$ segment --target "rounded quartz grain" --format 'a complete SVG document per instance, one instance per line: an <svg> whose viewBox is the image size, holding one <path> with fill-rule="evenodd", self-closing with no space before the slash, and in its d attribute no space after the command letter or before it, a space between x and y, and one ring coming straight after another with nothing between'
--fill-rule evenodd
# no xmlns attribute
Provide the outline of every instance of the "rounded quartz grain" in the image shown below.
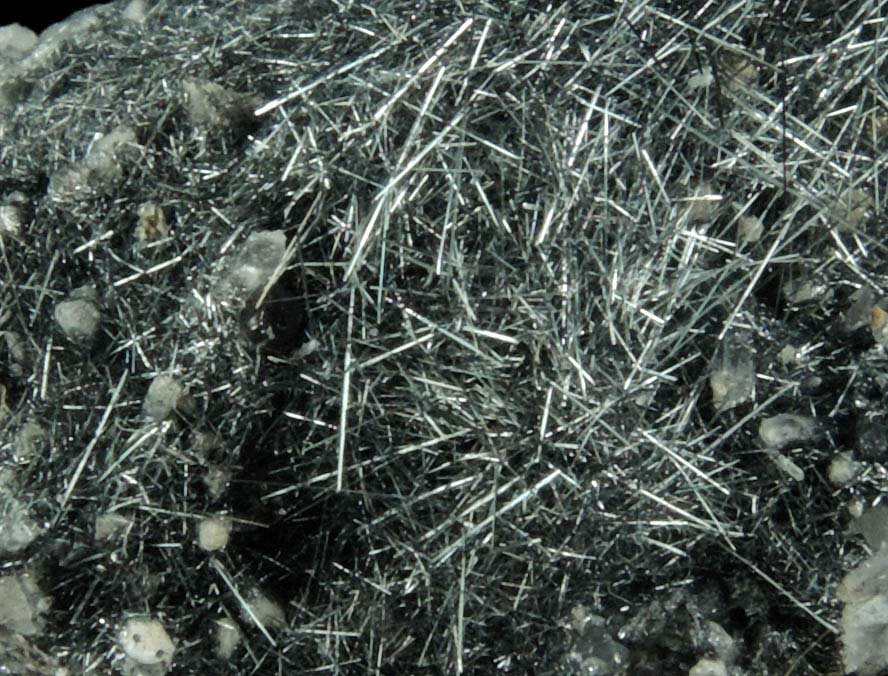
<svg viewBox="0 0 888 676"><path fill-rule="evenodd" d="M119 536L132 526L133 522L132 518L122 514L114 512L107 512L97 516L95 521L94 534L96 542L108 542Z"/></svg>
<svg viewBox="0 0 888 676"><path fill-rule="evenodd" d="M689 672L689 676L728 676L727 668L724 662L707 658L703 658L694 665Z"/></svg>
<svg viewBox="0 0 888 676"><path fill-rule="evenodd" d="M708 649L707 651L712 653L725 663L729 664L733 663L737 655L737 646L732 636L719 624L710 620L706 620L701 627L701 637Z"/></svg>
<svg viewBox="0 0 888 676"><path fill-rule="evenodd" d="M763 420L759 427L759 437L768 448L782 448L793 444L813 440L817 435L817 423L813 418L792 414L780 414Z"/></svg>
<svg viewBox="0 0 888 676"><path fill-rule="evenodd" d="M841 486L848 484L854 480L863 470L862 465L854 460L850 453L839 453L833 459L830 464L828 471L828 478L834 485Z"/></svg>
<svg viewBox="0 0 888 676"><path fill-rule="evenodd" d="M688 204L687 209L687 217L689 222L699 224L711 222L716 217L722 198L722 196L715 191L710 183L704 180L692 185L685 200Z"/></svg>
<svg viewBox="0 0 888 676"><path fill-rule="evenodd" d="M146 665L158 664L171 661L175 649L175 645L164 627L158 620L147 618L131 618L124 623L118 634L118 640L121 647L128 657L139 664Z"/></svg>
<svg viewBox="0 0 888 676"><path fill-rule="evenodd" d="M754 354L749 336L732 334L725 337L712 359L710 381L713 407L720 413L754 399L756 383Z"/></svg>
<svg viewBox="0 0 888 676"><path fill-rule="evenodd" d="M18 237L21 233L23 219L20 208L14 205L0 205L0 236Z"/></svg>
<svg viewBox="0 0 888 676"><path fill-rule="evenodd" d="M792 479L797 482L802 482L805 478L805 471L789 458L777 452L771 452L771 458L779 470Z"/></svg>
<svg viewBox="0 0 888 676"><path fill-rule="evenodd" d="M210 495L213 499L217 499L223 495L231 479L231 474L226 468L215 465L209 465L203 478L205 484Z"/></svg>
<svg viewBox="0 0 888 676"><path fill-rule="evenodd" d="M216 629L215 633L216 647L216 654L220 659L227 660L233 655L242 638L241 632L237 624L228 618L224 618L216 621Z"/></svg>
<svg viewBox="0 0 888 676"><path fill-rule="evenodd" d="M744 216L739 219L738 230L739 238L741 242L751 244L760 240L764 230L762 222L758 217L752 216Z"/></svg>
<svg viewBox="0 0 888 676"><path fill-rule="evenodd" d="M143 405L144 414L158 423L168 418L175 411L184 392L182 385L174 378L167 374L161 374L155 377L148 389Z"/></svg>
<svg viewBox="0 0 888 676"><path fill-rule="evenodd" d="M198 525L198 546L205 551L210 552L222 550L227 546L232 528L232 523L230 518L222 516L204 518Z"/></svg>
<svg viewBox="0 0 888 676"><path fill-rule="evenodd" d="M287 240L282 230L260 231L252 233L241 246L227 267L223 277L215 290L224 297L235 296L251 297L261 292L272 280L273 276L286 259Z"/></svg>
<svg viewBox="0 0 888 676"><path fill-rule="evenodd" d="M23 465L31 462L37 455L47 437L46 432L43 427L33 420L27 420L19 430L13 443L12 454L14 460L18 463Z"/></svg>
<svg viewBox="0 0 888 676"><path fill-rule="evenodd" d="M254 588L248 599L249 613L245 609L244 618L253 622L257 622L265 628L278 628L286 625L286 616L284 610L279 603L259 588Z"/></svg>
<svg viewBox="0 0 888 676"><path fill-rule="evenodd" d="M15 554L25 549L44 531L29 515L28 507L21 501L14 496L8 494L3 485L8 479L0 478L0 555Z"/></svg>
<svg viewBox="0 0 888 676"><path fill-rule="evenodd" d="M44 625L43 614L50 608L50 600L41 590L33 576L27 572L23 574L0 576L0 626L6 629L25 636L32 636L42 631Z"/></svg>
<svg viewBox="0 0 888 676"><path fill-rule="evenodd" d="M93 302L85 299L73 299L60 302L55 308L54 317L67 338L73 342L84 343L92 341L98 333L101 317L99 310Z"/></svg>

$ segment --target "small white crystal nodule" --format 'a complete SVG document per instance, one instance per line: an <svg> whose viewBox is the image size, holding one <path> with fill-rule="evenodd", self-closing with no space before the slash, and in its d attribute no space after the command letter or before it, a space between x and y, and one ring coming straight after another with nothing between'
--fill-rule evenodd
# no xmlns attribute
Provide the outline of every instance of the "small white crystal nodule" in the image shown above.
<svg viewBox="0 0 888 676"><path fill-rule="evenodd" d="M128 657L139 664L147 665L171 662L175 650L175 645L164 627L158 620L142 617L136 617L126 621L120 629L118 635L119 644Z"/></svg>
<svg viewBox="0 0 888 676"><path fill-rule="evenodd" d="M809 417L792 414L781 414L764 419L759 426L759 437L768 448L781 448L792 444L810 441L817 437L818 429L817 421Z"/></svg>

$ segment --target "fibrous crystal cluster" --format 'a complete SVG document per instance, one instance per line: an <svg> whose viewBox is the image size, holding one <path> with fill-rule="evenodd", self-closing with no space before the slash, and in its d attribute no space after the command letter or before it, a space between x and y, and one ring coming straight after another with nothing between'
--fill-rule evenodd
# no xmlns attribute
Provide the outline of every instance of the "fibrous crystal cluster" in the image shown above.
<svg viewBox="0 0 888 676"><path fill-rule="evenodd" d="M875 0L839 3L510 2L132 0L88 10L38 36L17 25L0 30L0 663L9 673L470 674L765 674L876 673L886 661L870 649L884 634L884 588L860 599L838 583L874 551L886 474L886 142L888 131L884 5Z"/></svg>

